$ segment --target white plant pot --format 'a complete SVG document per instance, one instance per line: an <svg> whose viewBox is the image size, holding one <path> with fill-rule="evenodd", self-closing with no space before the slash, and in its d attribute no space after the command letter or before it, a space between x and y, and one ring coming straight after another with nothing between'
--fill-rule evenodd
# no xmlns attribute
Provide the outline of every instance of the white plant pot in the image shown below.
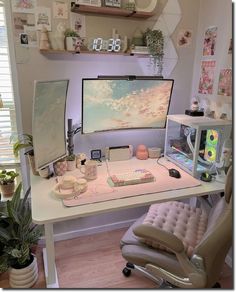
<svg viewBox="0 0 236 292"><path fill-rule="evenodd" d="M76 160L72 160L74 161L67 161L67 171L72 171L76 169Z"/></svg>
<svg viewBox="0 0 236 292"><path fill-rule="evenodd" d="M80 52L81 40L79 37L66 37L66 50L69 51L73 51Z"/></svg>
<svg viewBox="0 0 236 292"><path fill-rule="evenodd" d="M36 282L38 278L38 270L37 259L34 255L34 259L32 263L28 266L24 268L20 269L10 268L9 271L9 283L12 289L13 288L29 288L33 286Z"/></svg>

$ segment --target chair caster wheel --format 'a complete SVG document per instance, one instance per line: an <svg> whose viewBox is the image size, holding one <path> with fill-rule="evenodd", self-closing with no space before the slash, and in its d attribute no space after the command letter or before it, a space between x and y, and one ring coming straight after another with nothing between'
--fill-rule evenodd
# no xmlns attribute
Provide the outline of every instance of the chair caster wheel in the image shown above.
<svg viewBox="0 0 236 292"><path fill-rule="evenodd" d="M131 274L131 270L126 267L122 270L122 272L125 277L129 277Z"/></svg>

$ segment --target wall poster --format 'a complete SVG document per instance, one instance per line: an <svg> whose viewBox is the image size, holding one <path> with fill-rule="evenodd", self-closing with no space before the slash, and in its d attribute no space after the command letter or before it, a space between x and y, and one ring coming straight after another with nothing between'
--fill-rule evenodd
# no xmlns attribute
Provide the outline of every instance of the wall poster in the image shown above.
<svg viewBox="0 0 236 292"><path fill-rule="evenodd" d="M207 30L205 32L204 42L203 49L203 56L210 56L215 55L216 38L217 36L217 27L215 26L214 26L207 28Z"/></svg>
<svg viewBox="0 0 236 292"><path fill-rule="evenodd" d="M36 4L36 0L12 0L12 12L25 13L33 13L35 12Z"/></svg>
<svg viewBox="0 0 236 292"><path fill-rule="evenodd" d="M228 96L232 96L232 69L222 69L220 72L218 87L218 95Z"/></svg>
<svg viewBox="0 0 236 292"><path fill-rule="evenodd" d="M198 93L207 94L213 94L214 73L216 62L216 61L202 61L201 66L201 74L200 78L199 87Z"/></svg>

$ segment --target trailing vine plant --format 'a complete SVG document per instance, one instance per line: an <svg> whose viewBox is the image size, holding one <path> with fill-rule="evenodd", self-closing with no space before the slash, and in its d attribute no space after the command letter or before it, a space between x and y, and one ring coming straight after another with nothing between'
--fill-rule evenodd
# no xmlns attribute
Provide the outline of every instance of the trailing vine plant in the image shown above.
<svg viewBox="0 0 236 292"><path fill-rule="evenodd" d="M162 74L163 67L164 47L164 38L163 34L161 30L152 30L148 28L144 34L144 39L146 42L147 47L150 55L150 61L153 67L154 72L154 76L155 75L161 76Z"/></svg>

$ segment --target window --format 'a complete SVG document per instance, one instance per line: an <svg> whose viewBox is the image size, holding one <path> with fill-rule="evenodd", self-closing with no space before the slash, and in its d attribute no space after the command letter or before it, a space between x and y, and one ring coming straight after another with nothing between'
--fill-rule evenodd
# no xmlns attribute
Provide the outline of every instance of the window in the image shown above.
<svg viewBox="0 0 236 292"><path fill-rule="evenodd" d="M10 142L11 135L17 133L16 124L16 120L14 98L12 82L12 77L10 63L8 45L7 31L6 26L4 8L3 4L3 0L0 0L0 164L14 163L15 159L13 153L13 146Z"/></svg>

